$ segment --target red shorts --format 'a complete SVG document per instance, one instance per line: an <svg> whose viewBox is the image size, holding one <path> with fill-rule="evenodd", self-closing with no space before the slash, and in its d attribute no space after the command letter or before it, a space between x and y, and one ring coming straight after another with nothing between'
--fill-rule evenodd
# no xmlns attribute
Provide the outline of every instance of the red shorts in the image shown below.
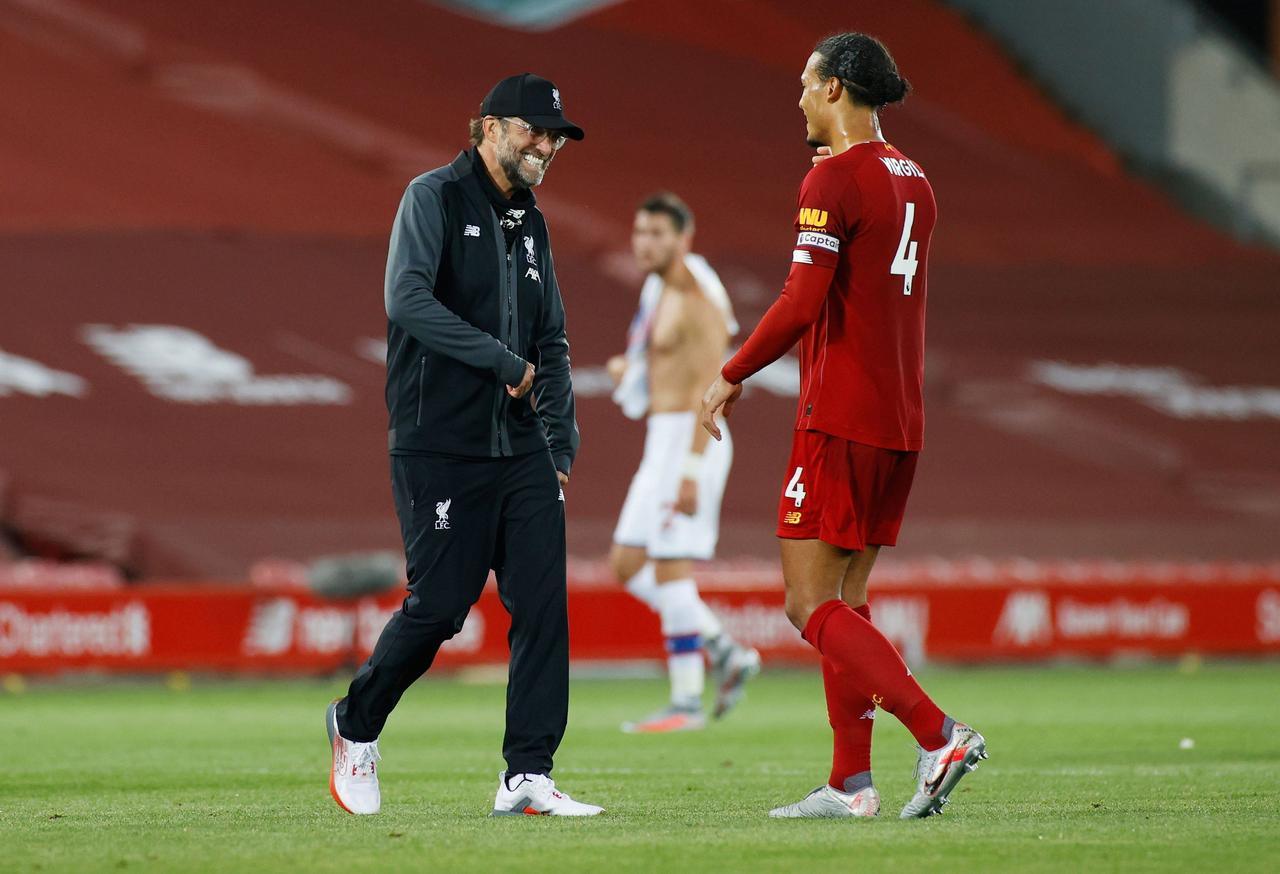
<svg viewBox="0 0 1280 874"><path fill-rule="evenodd" d="M896 544L917 464L919 452L890 450L850 441L816 431L797 431L779 504L777 537L791 539L815 539L850 550L861 550L868 545L892 546Z"/></svg>

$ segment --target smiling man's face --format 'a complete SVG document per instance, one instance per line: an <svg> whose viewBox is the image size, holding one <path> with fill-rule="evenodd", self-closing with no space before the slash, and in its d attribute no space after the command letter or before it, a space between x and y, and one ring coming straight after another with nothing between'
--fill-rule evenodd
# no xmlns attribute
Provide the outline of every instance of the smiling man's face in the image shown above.
<svg viewBox="0 0 1280 874"><path fill-rule="evenodd" d="M548 138L535 143L529 135L517 125L499 119L497 126L497 141L495 145L495 156L514 189L529 189L540 185L556 153Z"/></svg>

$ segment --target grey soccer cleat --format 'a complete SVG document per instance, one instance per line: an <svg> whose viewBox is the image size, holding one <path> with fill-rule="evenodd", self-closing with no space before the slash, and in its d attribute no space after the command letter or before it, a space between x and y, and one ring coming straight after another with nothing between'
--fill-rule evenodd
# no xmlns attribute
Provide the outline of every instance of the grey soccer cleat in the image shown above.
<svg viewBox="0 0 1280 874"><path fill-rule="evenodd" d="M712 714L715 719L719 719L726 715L744 696L746 683L760 672L761 664L760 655L756 649L735 644L723 657L715 662L712 667L717 686L717 694Z"/></svg>
<svg viewBox="0 0 1280 874"><path fill-rule="evenodd" d="M868 786L852 794L841 792L827 784L812 791L801 801L771 810L768 815L773 818L825 818L874 817L878 815L880 807L880 801L878 793L874 786Z"/></svg>
<svg viewBox="0 0 1280 874"><path fill-rule="evenodd" d="M665 733L703 729L706 725L706 717L700 706L686 707L673 705L639 720L623 723L621 728L624 733L636 734L653 733Z"/></svg>
<svg viewBox="0 0 1280 874"><path fill-rule="evenodd" d="M900 813L900 819L922 818L942 813L942 809L949 801L949 796L963 776L977 768L979 761L987 759L985 738L974 729L962 723L954 723L948 743L938 750L929 752L920 747L916 769L917 791Z"/></svg>

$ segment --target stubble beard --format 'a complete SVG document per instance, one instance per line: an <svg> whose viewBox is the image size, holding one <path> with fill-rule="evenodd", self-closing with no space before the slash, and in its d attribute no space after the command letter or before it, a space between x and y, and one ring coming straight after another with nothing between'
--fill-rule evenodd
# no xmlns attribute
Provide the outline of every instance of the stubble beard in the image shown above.
<svg viewBox="0 0 1280 874"><path fill-rule="evenodd" d="M524 162L522 153L515 148L508 139L504 138L496 151L499 164L506 176L509 182L515 190L527 190L539 185L543 180L549 161L539 170Z"/></svg>

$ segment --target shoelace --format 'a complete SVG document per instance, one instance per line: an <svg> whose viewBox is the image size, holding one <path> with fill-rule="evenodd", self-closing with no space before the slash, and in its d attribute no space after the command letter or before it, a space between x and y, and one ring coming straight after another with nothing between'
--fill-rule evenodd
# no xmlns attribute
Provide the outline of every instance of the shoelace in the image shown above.
<svg viewBox="0 0 1280 874"><path fill-rule="evenodd" d="M936 751L926 751L921 747L917 746L917 761L915 769L914 778L917 782L923 779L926 773L931 773L936 765L940 754L945 746Z"/></svg>
<svg viewBox="0 0 1280 874"><path fill-rule="evenodd" d="M376 741L366 743L359 743L355 742L351 743L350 763L355 772L359 773L366 769L371 769L374 762L380 760L380 755ZM362 776L368 776L371 770L363 772Z"/></svg>

